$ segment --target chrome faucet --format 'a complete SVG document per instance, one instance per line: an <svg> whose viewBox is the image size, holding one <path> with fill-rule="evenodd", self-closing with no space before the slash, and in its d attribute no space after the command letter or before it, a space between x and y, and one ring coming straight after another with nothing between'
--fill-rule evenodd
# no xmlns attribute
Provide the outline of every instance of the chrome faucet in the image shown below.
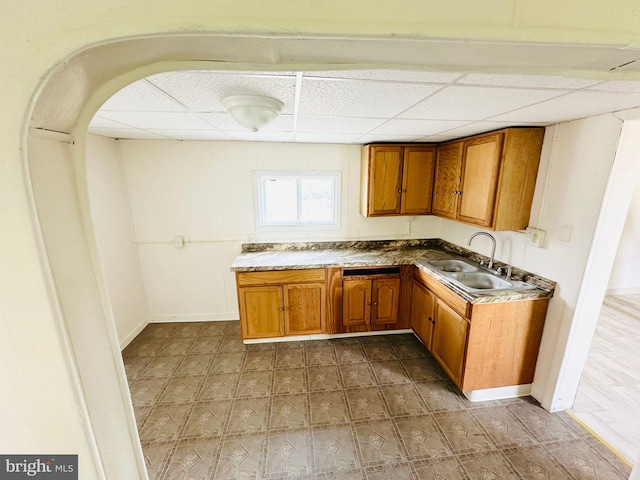
<svg viewBox="0 0 640 480"><path fill-rule="evenodd" d="M494 237L490 234L486 232L476 232L469 237L467 245L469 246L471 245L471 241L477 236L482 235L486 236L490 238L492 242L492 247L490 259L488 266L489 271L493 268L494 258L496 246L496 241Z"/></svg>

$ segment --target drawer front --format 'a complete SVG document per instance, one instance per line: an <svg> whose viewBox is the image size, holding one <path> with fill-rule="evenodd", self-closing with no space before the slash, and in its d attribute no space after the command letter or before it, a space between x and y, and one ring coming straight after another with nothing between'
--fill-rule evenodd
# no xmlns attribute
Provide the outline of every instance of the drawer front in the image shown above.
<svg viewBox="0 0 640 480"><path fill-rule="evenodd" d="M255 285L267 285L293 283L316 282L325 282L326 269L309 269L307 270L294 270L272 271L242 272L236 274L237 286Z"/></svg>
<svg viewBox="0 0 640 480"><path fill-rule="evenodd" d="M469 318L470 310L470 304L464 299L452 291L444 285L426 273L422 272L419 268L416 267L414 273L415 278L416 278L426 286L440 299L450 306L455 311L464 317Z"/></svg>

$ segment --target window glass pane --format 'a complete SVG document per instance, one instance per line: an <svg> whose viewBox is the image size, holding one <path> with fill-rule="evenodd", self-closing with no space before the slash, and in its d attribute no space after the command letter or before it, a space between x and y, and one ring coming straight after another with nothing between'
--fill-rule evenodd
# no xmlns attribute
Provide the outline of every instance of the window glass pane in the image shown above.
<svg viewBox="0 0 640 480"><path fill-rule="evenodd" d="M295 177L286 179L265 179L263 182L264 216L263 221L266 223L293 223L297 222L297 182Z"/></svg>
<svg viewBox="0 0 640 480"><path fill-rule="evenodd" d="M335 195L334 189L335 183L334 179L328 178L300 178L300 221L304 222L323 223L335 223L334 215L335 211L334 205Z"/></svg>

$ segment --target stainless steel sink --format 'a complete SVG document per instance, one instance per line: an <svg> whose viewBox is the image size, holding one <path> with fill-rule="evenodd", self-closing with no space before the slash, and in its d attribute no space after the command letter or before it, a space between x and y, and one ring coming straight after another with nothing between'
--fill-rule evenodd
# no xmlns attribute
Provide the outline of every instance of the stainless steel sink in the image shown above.
<svg viewBox="0 0 640 480"><path fill-rule="evenodd" d="M449 277L461 283L465 286L475 290L501 290L513 288L514 284L511 282L500 278L490 273L478 272L452 273Z"/></svg>
<svg viewBox="0 0 640 480"><path fill-rule="evenodd" d="M535 289L537 287L518 280L502 278L491 271L484 269L473 264L465 259L459 258L443 258L445 259L428 260L423 263L438 271L461 289L468 292L480 294L494 291Z"/></svg>
<svg viewBox="0 0 640 480"><path fill-rule="evenodd" d="M444 259L440 260L431 260L426 262L431 265L437 269L444 272L473 272L478 270L478 268L462 260L456 259Z"/></svg>

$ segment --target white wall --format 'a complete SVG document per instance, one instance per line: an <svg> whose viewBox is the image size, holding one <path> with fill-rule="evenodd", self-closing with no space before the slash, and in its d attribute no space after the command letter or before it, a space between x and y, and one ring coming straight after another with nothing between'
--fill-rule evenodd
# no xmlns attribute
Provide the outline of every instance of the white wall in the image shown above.
<svg viewBox="0 0 640 480"><path fill-rule="evenodd" d="M117 141L109 138L93 135L87 137L86 176L92 222L102 269L120 345L122 349L146 326L148 314L138 257L134 242L134 238L129 206Z"/></svg>
<svg viewBox="0 0 640 480"><path fill-rule="evenodd" d="M235 275L228 268L239 253L243 242L248 242L251 234L256 234L257 241L287 241L437 237L441 221L434 217L419 217L411 223L405 218L364 218L359 214L360 174L360 147L347 145L137 140L119 140L134 227L135 236L149 308L149 319L153 321L238 319ZM257 170L317 170L340 171L342 179L342 219L339 230L286 232L255 232L253 177L252 172ZM178 235L187 239L184 248L177 248L172 241Z"/></svg>
<svg viewBox="0 0 640 480"><path fill-rule="evenodd" d="M626 220L623 232L617 252L608 287L607 294L619 294L640 293L640 182L638 182L635 187L630 208Z"/></svg>

